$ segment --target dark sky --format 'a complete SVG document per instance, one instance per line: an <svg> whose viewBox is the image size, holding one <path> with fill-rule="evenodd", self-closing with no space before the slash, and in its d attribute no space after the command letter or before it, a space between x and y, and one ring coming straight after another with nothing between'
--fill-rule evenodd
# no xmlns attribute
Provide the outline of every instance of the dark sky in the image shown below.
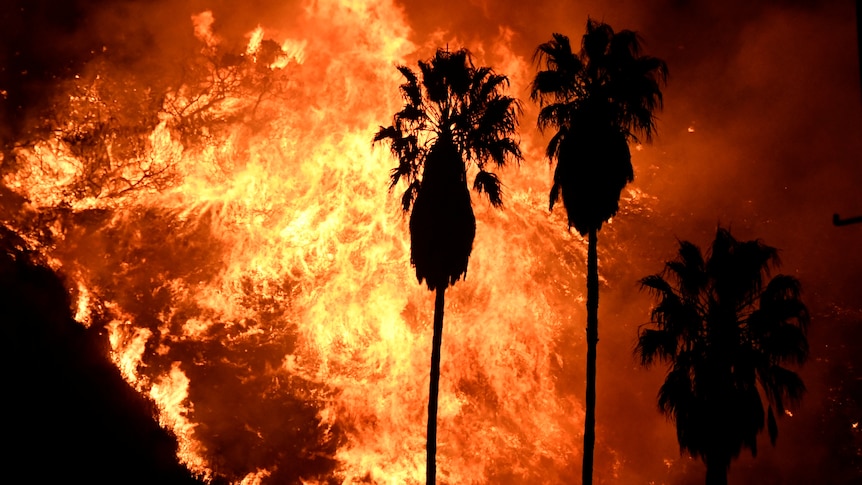
<svg viewBox="0 0 862 485"><path fill-rule="evenodd" d="M679 237L706 246L718 223L731 228L739 239L759 238L781 250L782 270L801 279L814 318L811 331L811 362L801 371L810 391L797 415L782 419L778 448L763 447L756 461L745 456L732 466L731 483L846 483L860 477L860 431L850 427L862 420L862 363L858 349L862 335L862 288L857 281L862 264L862 224L838 228L830 224L833 212L846 217L862 215L862 118L854 1L705 1L507 2L477 1L431 2L409 0L402 5L419 52L405 63L424 56L431 39L447 39L486 53L487 63L496 61L491 45L506 31L512 53L529 61L536 46L557 31L578 39L589 16L640 33L647 53L665 60L671 70L655 142L634 153L636 188L658 198L647 228L619 222L603 232L629 243L624 252L607 257L637 261L636 267L618 274L633 283L612 285L602 300L602 318L647 319L616 308L627 305L636 278L660 270L663 261L672 257ZM57 85L81 72L94 59L106 60L118 71L136 72L138 82L164 88L180 70L181 61L197 49L189 25L190 14L211 8L217 21L215 28L228 42L240 43L254 26L291 31L300 2L250 1L238 7L236 2L79 0L64 2L18 0L5 3L0 15L0 127L4 150L22 137L57 92ZM608 447L621 450L631 465L650 453L651 438L666 450L674 432L650 403L662 373L657 369L614 372L608 364L623 361L629 369L632 327L603 334L600 356L599 437L605 420ZM506 177L547 180L547 161L535 156ZM535 110L526 105L523 137L538 147L544 141L532 128ZM696 465L668 479L673 483L698 483L702 473ZM634 307L641 308L648 303L642 294ZM515 78L528 78L529 73L506 73ZM648 401L631 407L630 400Z"/></svg>

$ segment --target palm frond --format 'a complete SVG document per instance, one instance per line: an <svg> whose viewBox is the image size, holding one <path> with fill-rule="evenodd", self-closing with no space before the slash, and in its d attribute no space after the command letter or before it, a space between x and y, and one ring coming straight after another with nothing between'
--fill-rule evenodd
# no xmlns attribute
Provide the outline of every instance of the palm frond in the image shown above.
<svg viewBox="0 0 862 485"><path fill-rule="evenodd" d="M791 276L779 274L770 280L760 298L760 306L761 310L768 312L773 319L783 322L794 322L799 325L803 333L807 331L810 321L810 316L807 308L801 300L801 284L798 279Z"/></svg>
<svg viewBox="0 0 862 485"><path fill-rule="evenodd" d="M401 205L402 211L406 213L409 212L418 194L421 185L418 180L413 180L408 186L401 198Z"/></svg>
<svg viewBox="0 0 862 485"><path fill-rule="evenodd" d="M567 128L571 125L578 107L577 103L552 103L542 107L539 112L537 124L541 132L550 127L556 128L558 132L566 130L561 136L565 136L568 132Z"/></svg>
<svg viewBox="0 0 862 485"><path fill-rule="evenodd" d="M480 170L475 177L473 187L479 194L485 193L493 206L498 208L502 206L502 185L496 174L482 170Z"/></svg>
<svg viewBox="0 0 862 485"><path fill-rule="evenodd" d="M566 138L567 130L560 130L553 135L546 149L546 155L550 163L552 164L559 159L560 148L564 139Z"/></svg>
<svg viewBox="0 0 862 485"><path fill-rule="evenodd" d="M768 420L767 418L768 426L768 432L771 444L774 446L776 442L778 435L778 431L777 422L772 409L771 404L768 408Z"/></svg>
<svg viewBox="0 0 862 485"><path fill-rule="evenodd" d="M397 129L393 126L384 127L380 125L379 129L373 138L373 143L377 143L382 141L386 139L390 139L394 140L399 139L402 135L401 131Z"/></svg>
<svg viewBox="0 0 862 485"><path fill-rule="evenodd" d="M669 361L676 356L677 340L676 336L667 330L653 329L644 329L639 333L638 342L635 349L635 355L640 357L641 365L648 367L652 365L656 360L661 361Z"/></svg>
<svg viewBox="0 0 862 485"><path fill-rule="evenodd" d="M519 163L522 158L520 148L517 142L509 138L483 140L482 144L476 144L474 149L478 158L477 164L480 169L484 169L488 160L493 161L497 167L502 167L511 159Z"/></svg>
<svg viewBox="0 0 862 485"><path fill-rule="evenodd" d="M439 105L446 102L448 98L448 87L445 81L445 76L439 68L437 70L436 57L429 62L419 61L418 64L421 74L422 84L427 97L430 102ZM438 57L441 55L438 52Z"/></svg>
<svg viewBox="0 0 862 485"><path fill-rule="evenodd" d="M587 20L586 33L582 39L582 49L585 57L598 68L602 66L604 59L614 35L613 29L607 24L590 19Z"/></svg>
<svg viewBox="0 0 862 485"><path fill-rule="evenodd" d="M757 436L764 427L764 416L765 412L760 394L754 385L737 390L738 397L736 398L738 409L735 410L734 422L732 423L737 430L738 434L741 439L739 443L734 444L733 449L734 456L738 454L742 447L747 447L751 452L752 456L757 457Z"/></svg>
<svg viewBox="0 0 862 485"><path fill-rule="evenodd" d="M809 347L806 334L803 328L800 326L784 323L780 323L763 341L764 345L769 347L772 358L778 362L788 362L800 365L807 361L809 354Z"/></svg>
<svg viewBox="0 0 862 485"><path fill-rule="evenodd" d="M640 282L642 289L647 289L652 294L660 298L664 298L668 295L675 295L676 293L670 283L665 280L661 274L654 274L641 279Z"/></svg>
<svg viewBox="0 0 862 485"><path fill-rule="evenodd" d="M623 60L634 59L638 57L642 40L636 32L627 29L618 32L612 36L608 44L609 54L623 58Z"/></svg>
<svg viewBox="0 0 862 485"><path fill-rule="evenodd" d="M492 69L488 67L484 67L476 70L472 77L470 89L470 102L482 102L486 100L494 98L501 89L508 88L510 84L508 77L494 73Z"/></svg>
<svg viewBox="0 0 862 485"><path fill-rule="evenodd" d="M757 375L758 381L766 393L768 399L772 406L782 415L786 408L785 403L794 405L798 403L806 391L806 388L802 380L797 373L778 365L773 365L759 370Z"/></svg>
<svg viewBox="0 0 862 485"><path fill-rule="evenodd" d="M411 104L406 104L402 110L397 113L394 118L397 124L405 121L417 123L427 120L427 116L422 107Z"/></svg>
<svg viewBox="0 0 862 485"><path fill-rule="evenodd" d="M560 192L561 186L557 183L553 183L552 186L549 197L549 211L552 211L555 204L559 199L561 197Z"/></svg>
<svg viewBox="0 0 862 485"><path fill-rule="evenodd" d="M568 37L558 33L553 33L551 41L541 44L536 50L533 56L534 63L539 67L544 67L544 70L540 70L531 85L531 99L542 106L549 102L569 102L574 96L582 94L579 89L579 75L584 69L582 61L573 51Z"/></svg>
<svg viewBox="0 0 862 485"><path fill-rule="evenodd" d="M533 61L540 66L544 64L547 69L551 70L575 72L579 70L580 65L580 61L572 49L570 41L568 37L559 33L553 33L551 41L539 45L533 56Z"/></svg>
<svg viewBox="0 0 862 485"><path fill-rule="evenodd" d="M402 178L409 178L412 171L412 168L409 163L400 162L398 166L390 170L390 180L389 189L392 190L398 183Z"/></svg>
<svg viewBox="0 0 862 485"><path fill-rule="evenodd" d="M660 387L658 395L658 407L663 414L678 421L680 417L689 414L694 403L695 397L692 381L688 369L681 367L673 367L669 372L662 386Z"/></svg>
<svg viewBox="0 0 862 485"><path fill-rule="evenodd" d="M777 249L764 244L759 240L739 242L730 233L727 229L718 228L707 262L707 270L713 277L716 283L714 286L716 297L726 304L741 309L751 304L754 298L762 292L764 279L769 276L770 268L779 264Z"/></svg>
<svg viewBox="0 0 862 485"><path fill-rule="evenodd" d="M397 68L406 79L408 81L399 87L406 102L410 105L419 108L422 104L422 93L416 73L406 66L399 65Z"/></svg>
<svg viewBox="0 0 862 485"><path fill-rule="evenodd" d="M404 76L407 81L407 84L418 84L418 78L416 74L413 70L406 66L402 65L395 66L399 72Z"/></svg>
<svg viewBox="0 0 862 485"><path fill-rule="evenodd" d="M666 269L673 274L678 283L682 294L690 298L694 298L701 293L708 281L708 276L705 271L705 263L700 249L694 244L688 241L679 241L678 259L666 263Z"/></svg>

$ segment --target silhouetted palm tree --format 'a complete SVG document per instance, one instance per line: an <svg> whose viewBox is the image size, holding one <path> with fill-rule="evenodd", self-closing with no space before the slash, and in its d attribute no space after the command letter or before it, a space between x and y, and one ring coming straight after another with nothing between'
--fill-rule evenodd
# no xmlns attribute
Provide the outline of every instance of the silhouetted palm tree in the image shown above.
<svg viewBox="0 0 862 485"><path fill-rule="evenodd" d="M568 37L555 33L552 40L539 46L534 56L540 68L532 84L531 97L542 106L538 119L538 127L543 131L550 127L556 130L547 147L547 155L556 166L550 197L550 210L561 196L567 212L569 228L573 226L582 235L588 235L587 316L587 380L583 467L583 484L591 484L595 434L595 390L598 298L597 233L603 223L617 213L621 191L634 177L628 141L636 139L635 134L643 134L648 141L654 132L655 121L654 112L662 106L661 86L667 79L667 64L656 58L639 55L639 39L633 31L625 30L615 33L609 25L588 19L580 53L573 53Z"/></svg>
<svg viewBox="0 0 862 485"><path fill-rule="evenodd" d="M473 184L474 189L487 195L492 206L502 206L501 184L497 176L485 168L490 161L500 167L510 159L521 160L519 145L513 138L517 123L518 101L501 93L509 80L487 67L474 67L469 53L463 49L453 52L441 49L428 61L419 61L420 75L405 66L397 67L407 81L399 87L405 102L403 109L395 114L391 127L381 127L373 142L387 141L400 164L391 171L390 191L403 177L408 185L400 201L404 212L410 211L411 261L420 283L424 280L429 290L436 292L433 331L427 435L427 484L436 483L436 421L445 289L466 274L476 228L467 181L467 170L474 164L477 170Z"/></svg>
<svg viewBox="0 0 862 485"><path fill-rule="evenodd" d="M726 484L730 462L746 447L756 456L756 436L766 426L773 446L777 437L776 415L785 413L785 404L799 401L805 389L799 375L782 366L787 363L802 364L808 356L807 331L810 316L800 297L800 282L791 276L778 275L768 280L771 268L778 265L777 250L758 241L736 241L727 230L719 228L706 261L697 245L681 241L677 258L667 263L664 272L646 277L641 282L658 300L651 317L652 325L640 331L636 352L645 367L661 360L669 364L669 371L658 395L659 410L675 421L680 448L706 462L706 484ZM764 395L768 405L765 412L763 404Z"/></svg>

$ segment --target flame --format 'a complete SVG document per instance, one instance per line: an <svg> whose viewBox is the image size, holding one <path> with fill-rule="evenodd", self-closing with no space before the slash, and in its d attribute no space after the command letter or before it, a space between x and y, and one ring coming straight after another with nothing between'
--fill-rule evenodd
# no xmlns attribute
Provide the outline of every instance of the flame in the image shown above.
<svg viewBox="0 0 862 485"><path fill-rule="evenodd" d="M198 442L192 438L195 425L188 420L189 409L185 405L188 395L189 380L180 368L180 362L174 362L168 375L160 377L150 388L149 395L158 405L160 409L160 424L173 430L179 441L179 448L178 455L183 463L192 471L206 479L210 478L211 473L206 461L198 452L200 446Z"/></svg>
<svg viewBox="0 0 862 485"><path fill-rule="evenodd" d="M212 27L215 21L212 11L207 10L200 13L192 15L191 18L194 28L194 33L195 37L202 41L207 47L212 48L216 46L220 43L220 39L212 33Z"/></svg>
<svg viewBox="0 0 862 485"><path fill-rule="evenodd" d="M112 320L107 326L109 333L109 340L112 351L112 359L128 382L141 390L139 383L138 369L142 362L147 342L153 334L149 329L132 327L131 321Z"/></svg>
<svg viewBox="0 0 862 485"><path fill-rule="evenodd" d="M74 319L86 327L88 327L92 324L91 311L90 307L91 303L91 296L89 290L84 285L79 282L77 286L78 292L78 297L75 312Z"/></svg>
<svg viewBox="0 0 862 485"><path fill-rule="evenodd" d="M89 161L75 151L74 138L51 137L16 152L24 168L5 176L4 184L26 196L33 210L64 205L90 219L58 218L46 249L77 275L79 321L87 324L88 309L102 305L93 320L108 327L113 360L130 383L157 403L162 424L178 435L182 463L207 480L222 475L236 483L255 484L278 480L318 484L336 476L341 483L422 483L433 299L417 284L409 266L407 224L385 186L392 160L384 149L371 149L371 135L399 109L397 64L411 63L426 48L413 45L403 12L392 1L324 0L305 3L297 29L286 33L259 26L249 33L246 49L228 64L212 11L192 15L192 29L202 46L196 67L206 74L168 92L141 145L130 153L118 137L103 147L100 190L81 186ZM446 483L560 483L574 480L582 430L583 408L562 376L577 357L561 349L570 343L584 279L573 261L584 261L582 245L545 214L545 181L509 170L506 211L497 212L477 202L477 238L467 280L447 293L439 416L439 476ZM77 79L80 93L67 98L67 129L85 134L93 108L114 109L104 93L110 80L99 73ZM499 72L512 74L512 92L526 92L529 63L509 49L512 32L504 29L490 46L476 46L474 54L499 60ZM293 456L266 443L287 433ZM246 447L245 462L222 450L233 446ZM539 161L541 151L527 138L521 147ZM649 202L640 191L629 192L633 205ZM537 281L553 289L537 292Z"/></svg>

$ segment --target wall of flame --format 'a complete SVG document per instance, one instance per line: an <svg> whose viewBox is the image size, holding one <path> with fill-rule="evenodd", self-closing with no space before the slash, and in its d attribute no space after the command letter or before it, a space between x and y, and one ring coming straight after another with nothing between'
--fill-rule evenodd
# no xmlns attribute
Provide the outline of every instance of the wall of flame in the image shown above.
<svg viewBox="0 0 862 485"><path fill-rule="evenodd" d="M160 405L160 422L178 434L181 460L199 475L240 481L378 483L419 483L424 473L424 434L432 305L429 295L415 281L408 263L407 225L385 183L393 161L384 149L371 149L371 135L398 110L396 65L434 48L412 44L401 9L388 2L320 2L302 6L296 32L268 32L260 27L248 33L244 51L234 54L215 31L212 11L196 12L188 21L200 46L184 80L165 95L156 122L140 147L129 148L113 118L129 102L108 96L136 96L94 67L71 81L62 113L68 132L35 143L15 153L30 168L8 175L6 185L20 191L37 208L70 205L52 229L50 251L56 265L76 281L80 321L107 325L114 359L128 381ZM573 331L572 318L582 283L576 264L559 265L546 251L570 260L570 238L542 214L545 194L524 192L516 170L508 178L507 210L499 214L478 203L479 231L468 280L451 291L447 310L440 415L440 475L449 483L569 481L578 454L582 409L573 393L558 388L570 358L556 347L562 333ZM479 46L477 62L497 54L513 72L525 72L527 64L502 45L490 54ZM536 292L536 281L552 280L562 287L555 295ZM83 137L101 137L86 146ZM518 78L513 90L525 89Z"/></svg>
<svg viewBox="0 0 862 485"><path fill-rule="evenodd" d="M441 45L468 47L481 62L512 78L511 93L524 99L533 69L529 50L555 30L578 36L587 13L600 17L597 6L552 7L527 12L514 5L504 22L477 22L501 16L489 2L453 4L449 13L417 2L320 0L228 10L225 2L189 2L180 22L165 4L118 2L94 17L105 27L105 46L80 62L76 73L51 84L50 96L16 128L14 149L3 152L3 222L16 228L64 274L77 298L76 318L83 324L106 326L115 362L129 383L159 404L161 423L178 434L181 460L201 477L241 483L420 483L424 474L424 433L433 302L409 268L407 225L385 183L393 162L384 147L372 148L371 137L399 107L397 64L413 64ZM449 292L443 341L438 474L444 483L571 483L579 476L582 421L584 242L565 231L561 214L546 214L548 171L531 106L525 105L522 166L504 170L505 208L499 212L477 200L478 231L468 277ZM674 227L691 227L683 236L705 242L718 217L733 218L742 238L752 233L780 247L787 240L792 258L823 249L793 235L785 198L756 199L760 183L743 180L745 171L792 186L797 177L734 161L727 172L704 160L719 153L731 160L762 156L772 149L755 143L763 102L740 103L738 120L718 108L707 114L697 100L708 88L737 100L749 89L768 90L772 79L742 47L725 54L752 82L722 88L697 76L715 76L708 63L695 63L675 44L686 26L671 30L644 6L633 4L608 14L613 26L649 29L649 36L680 49L652 54L689 63L681 79L672 77L666 100L677 102L655 147L639 146L633 153L639 182L624 194L623 213L600 234L603 339L600 348L597 483L680 483L701 473L695 463L679 457L671 428L656 415L652 401L660 375L639 374L629 354L638 323L646 318L647 299L634 293L636 279L656 270L673 249ZM757 50L770 53L770 37L753 26L744 31ZM163 37L138 36L164 21ZM700 15L734 16L715 7ZM821 279L803 265L797 269L818 283ZM793 12L777 15L781 21L805 17ZM818 174L829 181L837 167ZM781 32L779 21L766 27Z"/></svg>

